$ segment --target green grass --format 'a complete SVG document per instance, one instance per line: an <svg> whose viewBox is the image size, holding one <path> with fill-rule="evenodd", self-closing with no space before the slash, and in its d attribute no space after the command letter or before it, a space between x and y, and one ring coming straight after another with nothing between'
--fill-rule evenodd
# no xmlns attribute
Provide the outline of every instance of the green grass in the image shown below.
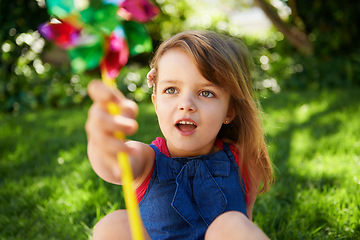
<svg viewBox="0 0 360 240"><path fill-rule="evenodd" d="M273 188L256 202L254 216L255 220L272 239L360 239L360 94L360 89L349 91L300 92L285 92L279 95L273 95L261 101L266 114L264 117L265 127L268 137L270 154L276 167L276 181Z"/></svg>
<svg viewBox="0 0 360 240"><path fill-rule="evenodd" d="M269 192L258 198L254 208L254 221L273 239L360 239L360 90L348 91L308 92L286 92L261 98L270 153L276 168L276 182ZM103 182L92 170L86 155L86 136L84 129L87 113L87 106L64 110L44 110L39 112L23 114L19 116L0 115L0 239L90 239L92 227L104 215L116 209L123 208L121 187ZM152 106L148 104L140 104L139 131L133 138L149 143L160 134Z"/></svg>
<svg viewBox="0 0 360 240"><path fill-rule="evenodd" d="M0 239L89 239L91 235L91 229L102 216L118 208L124 208L121 187L103 182L93 171L86 156L86 135L84 129L88 107L65 110L48 110L35 113L29 113L17 116L0 115ZM160 133L158 128L150 128L146 123L156 127L157 123L156 116L149 114L154 110L149 104L140 106L141 115L139 121L141 125L139 131L134 137L150 143L152 138Z"/></svg>

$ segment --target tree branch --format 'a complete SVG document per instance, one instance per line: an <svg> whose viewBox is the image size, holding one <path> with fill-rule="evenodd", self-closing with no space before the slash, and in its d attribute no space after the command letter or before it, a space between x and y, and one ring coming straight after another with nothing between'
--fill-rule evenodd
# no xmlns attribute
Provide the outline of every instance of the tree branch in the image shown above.
<svg viewBox="0 0 360 240"><path fill-rule="evenodd" d="M279 16L275 8L267 2L264 0L254 0L254 3L260 7L276 28L281 32L282 32L289 42L299 51L303 54L308 55L312 54L314 49L312 42L307 38L307 34L303 32L296 27L287 25Z"/></svg>

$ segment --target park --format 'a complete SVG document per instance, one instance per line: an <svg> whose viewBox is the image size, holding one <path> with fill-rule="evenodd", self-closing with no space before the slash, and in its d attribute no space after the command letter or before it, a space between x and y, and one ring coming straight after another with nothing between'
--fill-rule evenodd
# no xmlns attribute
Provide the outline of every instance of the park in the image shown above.
<svg viewBox="0 0 360 240"><path fill-rule="evenodd" d="M356 25L359 20L360 4L349 1L294 1L267 1L263 0L243 1L193 1L157 0L151 2L159 8L159 15L151 21L143 24L152 43L152 50L131 56L116 78L116 85L124 95L137 103L139 108L138 116L139 130L128 138L149 144L161 134L151 97L152 90L146 85L146 75L150 69L149 63L158 45L165 39L179 32L191 29L210 30L240 39L248 46L254 63L253 84L256 100L261 104L261 114L268 149L275 175L274 184L267 193L259 195L254 205L253 220L271 239L360 239L360 46L360 30ZM90 165L87 153L87 139L85 124L92 102L87 93L87 86L91 80L101 78L99 66L84 72L74 72L66 51L43 37L38 30L39 25L52 19L44 1L20 1L1 2L0 17L1 22L0 33L1 60L0 77L0 239L91 239L94 225L108 213L125 208L124 197L121 186L108 183L97 176ZM257 28L240 21L251 18L249 11L256 11L266 22L257 23Z"/></svg>

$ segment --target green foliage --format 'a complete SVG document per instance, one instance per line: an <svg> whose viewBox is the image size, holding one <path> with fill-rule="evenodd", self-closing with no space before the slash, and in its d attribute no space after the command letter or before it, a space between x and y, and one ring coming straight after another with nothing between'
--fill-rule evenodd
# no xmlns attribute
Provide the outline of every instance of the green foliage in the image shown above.
<svg viewBox="0 0 360 240"><path fill-rule="evenodd" d="M330 55L326 57L314 54L315 55L305 56L295 51L286 41L281 33L277 32L271 32L266 39L256 39L256 41L251 41L248 45L252 51L253 57L258 69L257 76L258 88L264 89L267 85L269 89L279 87L283 90L296 89L307 89L312 90L342 88L358 88L360 85L360 81L358 77L360 73L360 48L355 46L353 52L347 54L339 53ZM249 43L246 37L244 42Z"/></svg>
<svg viewBox="0 0 360 240"><path fill-rule="evenodd" d="M304 89L345 88L360 87L360 79L357 77L360 72L360 48L358 43L360 40L360 29L354 24L360 21L360 5L348 0L344 1L316 1L306 0L304 1L296 1L296 10L297 15L293 13L289 17L288 21L306 32L310 41L312 41L315 50L313 55L309 56L303 56L290 47L286 41L280 41L267 50L269 56L276 54L277 60L272 62L271 67L267 73L277 79L282 88L287 89Z"/></svg>
<svg viewBox="0 0 360 240"><path fill-rule="evenodd" d="M162 41L174 35L175 34L185 30L196 29L222 30L219 27L219 22L227 24L227 18L226 13L221 10L215 3L209 3L205 1L170 0L157 0L156 2L162 13L155 19L147 24L150 33L156 47Z"/></svg>
<svg viewBox="0 0 360 240"><path fill-rule="evenodd" d="M293 57L294 64L300 68L300 70L295 72L284 84L284 88L300 88L304 89L306 88L310 89L337 88L356 88L360 86L360 81L358 77L360 73L360 48L356 48L352 54L335 54L328 58L324 58L316 56L303 57L298 55Z"/></svg>
<svg viewBox="0 0 360 240"><path fill-rule="evenodd" d="M34 110L43 107L52 107L57 108L82 103L87 100L86 86L90 79L85 75L80 76L71 74L68 67L58 68L54 68L47 64L43 64L39 57L34 60L30 60L32 65L23 64L23 65L18 64L15 68L15 74L3 73L4 79L0 83L0 111L18 113L27 110ZM20 57L18 61L21 61L22 57ZM39 71L45 71L40 74Z"/></svg>
<svg viewBox="0 0 360 240"><path fill-rule="evenodd" d="M1 36L0 46L2 50L0 56L1 63L0 74L0 112L12 112L16 114L23 111L34 110L45 107L57 108L61 108L83 103L89 100L86 90L88 82L93 78L100 78L98 68L87 74L73 74L70 69L69 62L65 52L54 47L52 43L46 42L41 36L37 30L38 25L49 20L46 10L38 6L35 1L26 3L30 10L24 8L20 8L11 1L5 3L1 2L1 10L4 14L0 15L4 20L4 25L2 25L0 30ZM150 90L145 87L145 77L149 67L144 68L136 64L138 58L148 58L148 55L143 54L136 58L133 65L126 67L117 79L119 86L123 90L124 94L133 99L140 100L146 98L146 93ZM42 60L50 58L45 56L48 52L57 62L61 61L61 64L51 64ZM14 12L13 17L17 18L15 22L5 12L9 9ZM136 71L131 76L130 69ZM32 16L40 16L36 18L27 19ZM121 83L120 79L125 79L125 83ZM131 87L125 86L126 82Z"/></svg>
<svg viewBox="0 0 360 240"><path fill-rule="evenodd" d="M117 88L128 98L133 100L136 102L140 102L144 100L150 101L150 93L152 93L152 89L147 86L146 76L150 69L148 66L142 66L138 64L129 64L123 68L116 80L117 84Z"/></svg>
<svg viewBox="0 0 360 240"><path fill-rule="evenodd" d="M0 33L1 60L0 77L0 111L17 113L26 110L33 110L42 107L63 107L81 103L87 99L86 88L89 78L85 76L72 75L69 68L66 64L56 67L42 61L41 54L45 45L45 41L36 30L39 24L48 20L49 16L44 8L40 8L35 1L2 1L0 18L2 23Z"/></svg>
<svg viewBox="0 0 360 240"><path fill-rule="evenodd" d="M360 101L357 91L340 91L287 92L282 94L260 95L265 114L263 115L271 157L277 169L275 183L268 193L259 197L254 206L254 221L273 239L359 239L360 197L360 123L358 117L360 113ZM68 109L48 110L22 114L18 116L0 114L0 239L90 239L93 226L106 214L120 208L124 208L121 187L104 182L94 173L86 156L86 137L84 129L88 106ZM144 102L139 105L140 109L138 120L140 128L136 135L130 138L150 143L156 136L161 136L152 104Z"/></svg>
<svg viewBox="0 0 360 240"><path fill-rule="evenodd" d="M277 92L288 89L309 89L336 88L341 87L350 88L360 86L360 49L358 45L360 38L359 28L354 23L359 22L359 10L360 5L348 0L344 2L334 1L296 1L298 17L294 14L290 15L288 21L307 32L315 47L315 53L311 56L303 56L290 46L282 34L275 30L260 35L255 37L244 35L241 29L231 18L228 13L242 10L250 6L247 2L240 2L229 0L219 3L203 1L171 0L155 0L162 13L157 18L146 25L153 42L154 50L160 42L178 32L190 29L209 29L242 38L249 47L257 67L255 74L255 87L261 90ZM0 28L1 65L0 72L0 112L17 112L37 109L43 107L64 107L86 102L88 98L85 90L90 78L100 78L98 68L85 75L73 75L70 71L68 60L61 55L62 64L57 65L52 61L48 62L45 55L49 53L58 58L51 43L45 41L36 30L38 25L49 20L49 16L44 6L39 7L43 1L31 1L17 0L15 1L0 1L0 19L2 24ZM148 99L147 94L150 90L146 88L145 79L149 61L154 53L147 53L131 57L128 65L117 79L118 85L124 94L137 101Z"/></svg>
<svg viewBox="0 0 360 240"><path fill-rule="evenodd" d="M13 1L0 1L0 20L1 24L0 29L0 43L2 44L5 40L9 39L9 35L13 36L17 33L25 33L29 31L29 29L36 29L40 23L45 22L49 17L45 9L38 6L37 1L17 0Z"/></svg>
<svg viewBox="0 0 360 240"><path fill-rule="evenodd" d="M326 58L334 54L336 55L340 53L345 54L352 53L355 48L359 49L358 44L360 37L360 30L355 23L359 22L360 18L359 13L360 9L360 5L350 0L341 1L341 2L334 0L324 2L320 1L303 0L301 1L297 1L297 7L299 16L302 20L306 31L310 35L310 39L314 41L316 53L316 55Z"/></svg>

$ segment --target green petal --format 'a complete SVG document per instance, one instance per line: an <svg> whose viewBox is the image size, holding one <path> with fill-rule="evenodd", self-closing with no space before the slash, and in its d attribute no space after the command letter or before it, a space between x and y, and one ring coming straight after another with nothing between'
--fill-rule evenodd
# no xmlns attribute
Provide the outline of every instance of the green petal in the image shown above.
<svg viewBox="0 0 360 240"><path fill-rule="evenodd" d="M113 30L120 22L119 18L117 14L118 7L114 5L108 4L110 5L102 5L102 8L98 8L98 9L90 7L80 12L81 18L82 21L87 24L88 27L92 28L92 31L101 31L105 33L106 35L110 35Z"/></svg>
<svg viewBox="0 0 360 240"><path fill-rule="evenodd" d="M133 21L128 21L123 23L123 27L125 31L127 40L128 42L130 55L132 56L146 52L151 52L152 50L152 43L151 39L148 35L147 31L144 25Z"/></svg>
<svg viewBox="0 0 360 240"><path fill-rule="evenodd" d="M74 0L47 0L46 3L47 8L50 15L54 15L60 18L66 17L71 12L75 10Z"/></svg>
<svg viewBox="0 0 360 240"><path fill-rule="evenodd" d="M104 54L104 52L100 43L99 43L89 46L81 46L71 49L70 48L67 52L69 57L71 61L70 62L73 72L78 73L83 72L89 69L93 69L97 67Z"/></svg>
<svg viewBox="0 0 360 240"><path fill-rule="evenodd" d="M53 15L59 18L64 18L76 12L80 12L80 11L89 7L89 3L88 0L76 0L76 3L75 0L46 0L46 3L47 9L50 15Z"/></svg>

